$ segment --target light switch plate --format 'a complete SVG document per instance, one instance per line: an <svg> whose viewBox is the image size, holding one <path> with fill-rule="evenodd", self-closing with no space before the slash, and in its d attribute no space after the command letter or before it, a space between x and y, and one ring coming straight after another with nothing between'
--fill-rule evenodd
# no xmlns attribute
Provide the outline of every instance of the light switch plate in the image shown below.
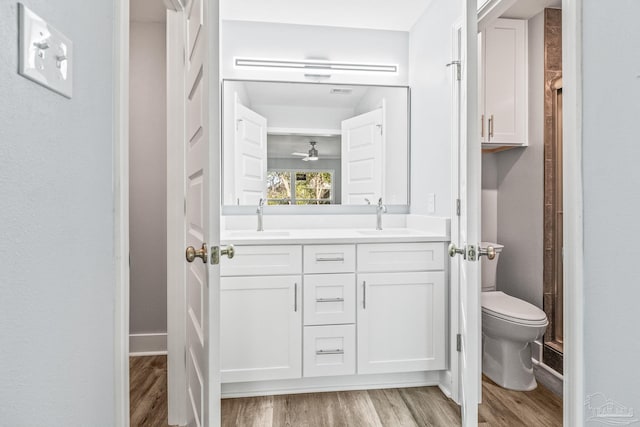
<svg viewBox="0 0 640 427"><path fill-rule="evenodd" d="M68 98L72 98L73 56L73 46L70 40L21 3L19 3L19 38L20 42L19 65L19 74L52 90Z"/></svg>

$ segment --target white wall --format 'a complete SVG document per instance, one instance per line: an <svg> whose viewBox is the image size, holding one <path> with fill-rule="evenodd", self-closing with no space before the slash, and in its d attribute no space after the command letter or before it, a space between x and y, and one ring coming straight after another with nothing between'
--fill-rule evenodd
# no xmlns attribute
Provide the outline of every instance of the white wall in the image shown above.
<svg viewBox="0 0 640 427"><path fill-rule="evenodd" d="M254 104L250 107L256 112L268 119L267 124L268 128L296 128L317 129L340 130L342 121L354 115L353 109L349 108L313 107Z"/></svg>
<svg viewBox="0 0 640 427"><path fill-rule="evenodd" d="M498 158L499 153L482 153L482 181L481 204L481 232L482 240L486 242L495 242L499 243L498 238Z"/></svg>
<svg viewBox="0 0 640 427"><path fill-rule="evenodd" d="M377 73L373 72L369 74L332 71L331 79L323 79L322 82L403 85L408 83L408 34L404 32L283 24L236 21L223 21L221 26L222 48L221 46L222 76L226 79L233 78L259 80L310 81L304 77L304 71L294 70L245 69L235 67L234 57L269 59L321 59L346 62L386 64L396 64L400 67L398 73ZM307 71L305 73L326 74L321 71Z"/></svg>
<svg viewBox="0 0 640 427"><path fill-rule="evenodd" d="M517 148L494 154L496 160L498 189L497 200L497 241L505 246L498 263L497 280L497 287L506 293L529 302L541 308L543 301L544 208L544 13L540 13L529 20L528 27L529 101L529 146L525 148Z"/></svg>
<svg viewBox="0 0 640 427"><path fill-rule="evenodd" d="M640 390L637 373L640 344L638 329L638 303L640 299L640 271L637 266L640 252L635 242L640 234L640 222L637 215L640 210L640 169L637 162L640 157L640 120L640 27L637 20L640 15L640 2L633 0L616 0L605 2L589 0L583 2L583 99L582 103L583 143L584 249L584 349L575 349L584 353L585 400L588 395L601 392L609 398L635 410L636 418L640 407Z"/></svg>
<svg viewBox="0 0 640 427"><path fill-rule="evenodd" d="M153 22L132 22L130 28L130 252L131 256L130 293L130 334L167 333L166 230L166 40L166 24Z"/></svg>
<svg viewBox="0 0 640 427"><path fill-rule="evenodd" d="M462 1L433 1L426 10L424 15L419 19L410 32L410 52L409 56L412 109L411 114L411 214L429 214L439 216L451 216L451 86L452 71L444 65L452 61L452 49L453 25L462 15ZM435 194L435 213L429 213L427 207L427 195L431 193Z"/></svg>
<svg viewBox="0 0 640 427"><path fill-rule="evenodd" d="M17 74L17 1L1 0L0 5L0 40L4 41L0 56L0 198L0 338L0 424L10 426L114 426L114 297L115 291L113 167L114 3L106 0L29 0L27 5L70 38L75 45L73 98L69 100Z"/></svg>

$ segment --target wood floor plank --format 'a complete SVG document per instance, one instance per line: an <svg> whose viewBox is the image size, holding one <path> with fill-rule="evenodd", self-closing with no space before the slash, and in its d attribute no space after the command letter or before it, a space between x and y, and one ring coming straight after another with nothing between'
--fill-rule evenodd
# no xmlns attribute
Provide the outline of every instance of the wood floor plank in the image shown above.
<svg viewBox="0 0 640 427"><path fill-rule="evenodd" d="M414 419L410 411L407 407L398 389L385 389L381 390L369 390L368 393L374 407L383 426L396 426L417 427L418 425Z"/></svg>
<svg viewBox="0 0 640 427"><path fill-rule="evenodd" d="M230 399L224 399L221 406L222 414L222 425L230 427L240 426L253 427L269 427L273 425L273 406L274 396L261 396L261 397Z"/></svg>
<svg viewBox="0 0 640 427"><path fill-rule="evenodd" d="M311 427L315 426L340 427L347 425L337 394L333 393L312 393L308 394L303 394L274 396L273 426Z"/></svg>
<svg viewBox="0 0 640 427"><path fill-rule="evenodd" d="M415 420L419 426L440 427L448 427L460 424L459 409L454 410L449 404L449 399L436 387L417 387L400 389L400 394L411 412Z"/></svg>
<svg viewBox="0 0 640 427"><path fill-rule="evenodd" d="M341 410L344 414L345 421L349 427L383 427L376 410L366 390L359 391L337 392Z"/></svg>
<svg viewBox="0 0 640 427"><path fill-rule="evenodd" d="M167 379L166 356L154 356L150 357L136 357L130 358L130 425L133 427L161 427L168 426L167 419L168 404L167 397Z"/></svg>

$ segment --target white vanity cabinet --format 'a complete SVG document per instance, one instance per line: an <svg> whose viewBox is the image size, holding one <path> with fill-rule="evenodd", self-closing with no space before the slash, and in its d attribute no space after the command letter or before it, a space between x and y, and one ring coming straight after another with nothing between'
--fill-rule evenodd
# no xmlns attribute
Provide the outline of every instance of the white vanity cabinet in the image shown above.
<svg viewBox="0 0 640 427"><path fill-rule="evenodd" d="M305 387L310 390L349 387L375 383L383 378L376 374L388 375L384 381L405 381L409 378L419 378L423 382L426 375L446 368L446 298L445 243L417 241L396 242L286 245L237 245L234 259L221 259L221 379L227 390L240 390L247 395L259 390Z"/></svg>
<svg viewBox="0 0 640 427"><path fill-rule="evenodd" d="M484 150L495 150L512 146L526 146L528 139L527 130L528 114L527 31L527 21L514 19L496 19L493 23L487 26L479 35L479 106L481 125L481 139Z"/></svg>
<svg viewBox="0 0 640 427"><path fill-rule="evenodd" d="M302 374L302 305L301 246L238 246L233 260L225 259L221 264L221 329L220 333L221 359L221 382L226 383L300 378Z"/></svg>
<svg viewBox="0 0 640 427"><path fill-rule="evenodd" d="M445 368L446 330L445 310L446 306L444 248L443 243L391 243L387 244L368 244L358 245L357 306L358 358L358 374L368 374L436 370Z"/></svg>

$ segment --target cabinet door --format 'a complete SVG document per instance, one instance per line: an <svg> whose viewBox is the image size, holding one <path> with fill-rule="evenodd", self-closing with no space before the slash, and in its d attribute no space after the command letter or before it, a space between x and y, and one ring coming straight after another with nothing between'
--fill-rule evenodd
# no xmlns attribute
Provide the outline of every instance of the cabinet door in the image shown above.
<svg viewBox="0 0 640 427"><path fill-rule="evenodd" d="M527 53L526 20L498 19L494 24L487 27L482 35L484 50L484 88L485 104L485 124L486 141L492 144L515 145L527 145Z"/></svg>
<svg viewBox="0 0 640 427"><path fill-rule="evenodd" d="M358 274L357 292L358 307L357 314L358 374L366 374L437 370L445 368L445 273L441 272L386 273Z"/></svg>
<svg viewBox="0 0 640 427"><path fill-rule="evenodd" d="M301 276L256 276L254 277L225 277L221 279L221 334L220 338L221 354L221 383L252 381L301 378L302 342L301 289Z"/></svg>

